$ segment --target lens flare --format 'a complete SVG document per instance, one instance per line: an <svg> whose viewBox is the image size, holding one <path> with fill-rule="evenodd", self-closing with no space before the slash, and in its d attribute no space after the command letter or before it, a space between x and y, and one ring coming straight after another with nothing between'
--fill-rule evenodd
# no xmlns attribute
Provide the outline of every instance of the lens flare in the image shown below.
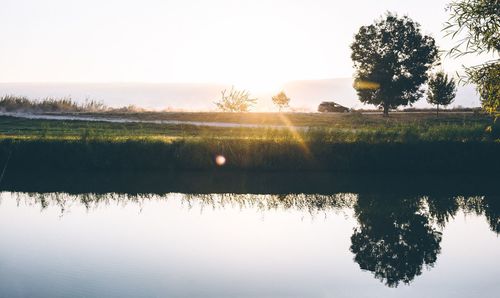
<svg viewBox="0 0 500 298"><path fill-rule="evenodd" d="M299 143L303 151L306 155L307 157L311 157L311 152L307 144L304 140L300 133L297 131L297 127L289 120L287 116L281 113L278 114L278 115L282 123L285 125L292 135L294 139L296 139Z"/></svg>
<svg viewBox="0 0 500 298"><path fill-rule="evenodd" d="M358 90L376 90L380 88L380 84L375 82L363 80L356 80L354 83L354 88Z"/></svg>
<svg viewBox="0 0 500 298"><path fill-rule="evenodd" d="M217 155L215 159L215 163L219 166L223 166L226 162L226 158L225 157L221 155Z"/></svg>

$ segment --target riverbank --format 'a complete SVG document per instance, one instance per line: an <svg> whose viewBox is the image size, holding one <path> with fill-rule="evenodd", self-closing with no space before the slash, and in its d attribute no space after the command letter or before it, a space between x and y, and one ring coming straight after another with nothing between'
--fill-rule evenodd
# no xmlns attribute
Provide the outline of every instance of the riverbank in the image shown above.
<svg viewBox="0 0 500 298"><path fill-rule="evenodd" d="M500 151L500 144L497 127L487 130L491 123L486 116L470 115L459 120L449 116L441 119L427 115L404 122L403 118L386 118L360 115L337 122L298 129L293 124L285 128L261 127L221 127L144 123L114 123L94 121L70 121L0 117L0 165L8 171L51 170L69 170L80 171L105 170L128 171L171 171L194 170L237 171L321 171L361 173L395 172L408 173L453 172L462 173L495 172L500 166L500 162L496 157Z"/></svg>
<svg viewBox="0 0 500 298"><path fill-rule="evenodd" d="M438 118L435 114L435 110L431 109L412 112L404 111L394 111L390 113L390 117L381 117L381 112L373 111L354 111L347 113L270 113L248 112L244 113L212 112L162 112L146 111L136 112L132 111L126 112L113 111L93 112L63 112L59 111L51 112L33 112L21 110L7 111L0 109L0 117L12 117L28 119L68 121L102 122L119 123L129 123L185 125L220 127L245 127L249 128L294 126L299 127L337 127L370 125L371 127L416 124L447 124L482 123L491 122L492 118L480 111L441 110Z"/></svg>
<svg viewBox="0 0 500 298"><path fill-rule="evenodd" d="M450 141L430 142L386 143L368 143L364 142L346 143L302 143L294 141L244 140L183 140L169 141L151 140L147 141L133 140L119 141L97 140L14 140L0 140L0 161L10 169L21 170L31 170L35 169L84 171L93 170L152 170L156 171L179 170L234 170L257 171L322 171L347 172L496 172L500 166L500 161L496 157L500 151L500 142L456 142ZM217 156L224 156L224 163L217 163Z"/></svg>

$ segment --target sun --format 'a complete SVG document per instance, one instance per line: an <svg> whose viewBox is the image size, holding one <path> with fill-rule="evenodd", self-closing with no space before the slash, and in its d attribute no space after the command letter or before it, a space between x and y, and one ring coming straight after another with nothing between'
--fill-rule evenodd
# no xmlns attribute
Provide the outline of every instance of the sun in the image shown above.
<svg viewBox="0 0 500 298"><path fill-rule="evenodd" d="M281 90L286 83L294 79L294 72L291 71L291 66L288 62L278 58L278 54L271 51L264 53L251 49L247 50L243 58L236 60L239 62L235 64L231 62L237 59L229 59L220 63L218 69L219 73L214 73L220 83L232 85L238 89L245 89L252 93L258 93L275 92Z"/></svg>
<svg viewBox="0 0 500 298"><path fill-rule="evenodd" d="M236 88L240 89L244 89L249 91L252 93L265 93L278 91L282 89L287 80L278 78L268 77L242 77L244 78L239 78L233 81L232 83Z"/></svg>

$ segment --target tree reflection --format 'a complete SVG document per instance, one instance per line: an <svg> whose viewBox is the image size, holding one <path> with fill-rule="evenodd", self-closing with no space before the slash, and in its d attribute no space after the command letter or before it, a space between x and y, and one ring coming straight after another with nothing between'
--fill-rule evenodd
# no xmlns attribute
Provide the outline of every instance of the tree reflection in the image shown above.
<svg viewBox="0 0 500 298"><path fill-rule="evenodd" d="M500 197L496 196L484 196L480 197L459 198L462 208L465 212L470 213L474 213L478 215L483 215L485 216L492 231L500 235Z"/></svg>
<svg viewBox="0 0 500 298"><path fill-rule="evenodd" d="M485 200L485 215L487 219L491 229L498 234L500 234L500 197L486 197Z"/></svg>
<svg viewBox="0 0 500 298"><path fill-rule="evenodd" d="M427 196L426 200L429 216L435 222L442 228L444 228L445 224L454 218L460 207L460 202L456 197L450 196Z"/></svg>
<svg viewBox="0 0 500 298"><path fill-rule="evenodd" d="M375 277L390 287L396 287L401 283L408 284L415 278L421 274L424 268L433 266L439 253L442 236L440 230L460 211L484 216L495 233L500 233L500 196L472 196L468 197L454 196L412 196L400 197L393 195L340 193L330 195L308 194L269 194L265 195L245 194L128 194L107 193L99 194L86 193L73 195L65 193L9 193L10 197L17 198L18 205L39 206L41 210L48 208L59 208L62 216L73 207L83 207L88 212L110 205L121 206L129 204L137 205L141 209L146 202L151 200L160 201L177 200L183 206L190 208L199 207L201 211L205 208L220 209L226 208L253 209L263 212L271 210L292 211L300 211L314 215L320 213L328 214L340 211L353 210L358 223L351 238L351 251L354 255L354 261L359 264L361 269L371 271Z"/></svg>
<svg viewBox="0 0 500 298"><path fill-rule="evenodd" d="M351 238L351 245L350 249L355 255L354 259L359 265L361 269L373 272L374 276L390 287L397 287L400 282L408 284L417 276L421 274L423 266L432 266L440 252L441 233L432 227L427 214L422 213L424 201L420 199L402 199L389 196L360 196L355 207L355 213L359 224Z"/></svg>

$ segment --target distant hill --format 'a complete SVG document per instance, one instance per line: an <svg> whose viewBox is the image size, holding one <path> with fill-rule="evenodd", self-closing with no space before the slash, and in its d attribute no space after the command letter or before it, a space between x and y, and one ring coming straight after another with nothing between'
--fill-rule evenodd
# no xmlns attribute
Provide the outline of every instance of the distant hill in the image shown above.
<svg viewBox="0 0 500 298"><path fill-rule="evenodd" d="M219 84L169 83L34 83L0 83L0 96L7 95L22 95L30 98L61 97L70 97L76 101L82 102L86 99L98 100L107 105L115 107L134 105L150 109L169 110L204 111L210 111L215 109L214 101L220 97L220 91L231 86ZM318 105L323 101L334 101L342 105L352 108L372 108L372 106L362 105L357 99L356 93L352 86L352 79L348 78L334 79L293 81L285 84L283 88L291 99L291 107L299 111L316 111ZM472 86L459 87L456 100L451 106L475 107L480 105L479 99ZM275 109L271 101L271 96L279 91L279 87L276 91L251 94L260 100L254 110L265 111L274 111ZM430 107L423 98L413 106L419 108Z"/></svg>

